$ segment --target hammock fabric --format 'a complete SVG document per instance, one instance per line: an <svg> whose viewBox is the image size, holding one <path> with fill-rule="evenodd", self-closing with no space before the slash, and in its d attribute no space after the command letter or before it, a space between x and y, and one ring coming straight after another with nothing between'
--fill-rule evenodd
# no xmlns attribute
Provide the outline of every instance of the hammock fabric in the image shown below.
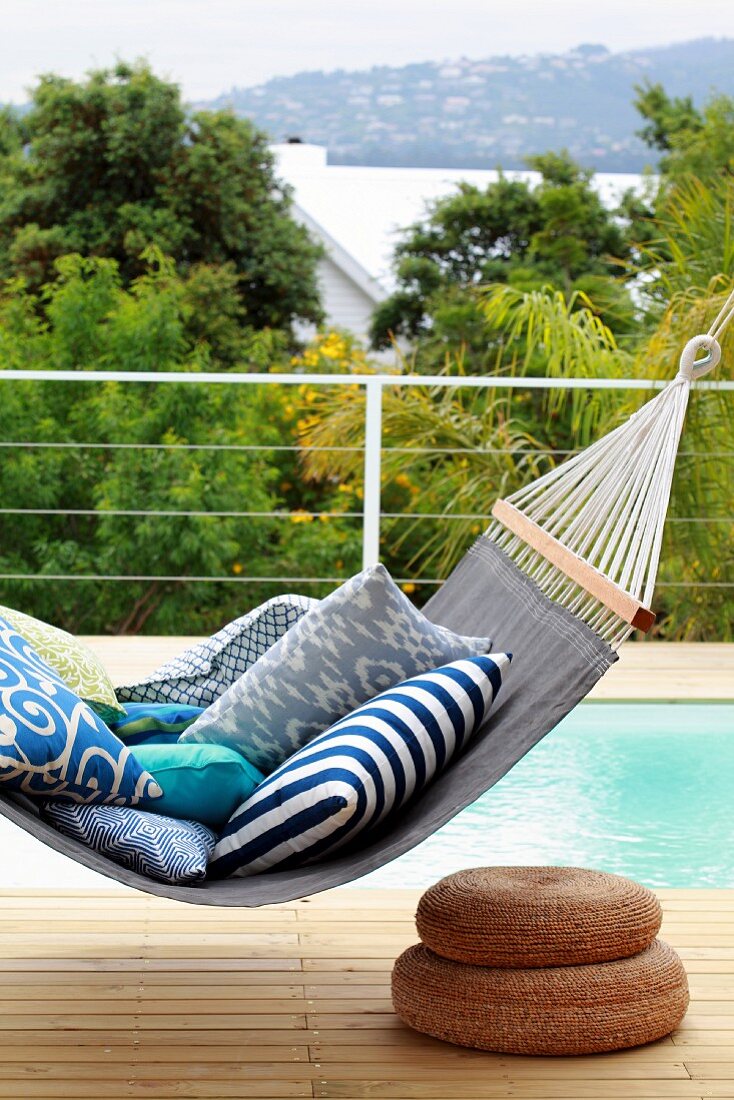
<svg viewBox="0 0 734 1100"><path fill-rule="evenodd" d="M463 755L384 833L330 861L298 869L186 886L163 885L122 867L75 840L63 836L40 818L31 801L0 798L0 813L55 850L100 873L145 892L193 903L247 907L290 901L353 881L412 849L493 786L590 691L617 658L616 649L635 627L649 629L655 619L648 605L652 597L675 460L691 383L719 363L720 351L716 338L734 314L734 291L708 333L694 338L684 349L678 376L624 425L516 495L495 505L495 523L478 539L424 610L431 620L465 634L491 636L495 645L514 653L513 668L486 729L477 734ZM706 351L705 359L695 359L700 348ZM493 859L489 838L487 861Z"/></svg>

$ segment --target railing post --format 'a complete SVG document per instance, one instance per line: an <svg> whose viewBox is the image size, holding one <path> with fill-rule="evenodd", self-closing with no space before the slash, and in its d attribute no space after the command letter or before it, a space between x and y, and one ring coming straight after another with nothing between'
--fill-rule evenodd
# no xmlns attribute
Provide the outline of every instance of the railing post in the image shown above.
<svg viewBox="0 0 734 1100"><path fill-rule="evenodd" d="M366 383L364 473L363 496L363 568L377 564L380 558L381 469L382 429L382 399L383 383L377 379L369 379Z"/></svg>

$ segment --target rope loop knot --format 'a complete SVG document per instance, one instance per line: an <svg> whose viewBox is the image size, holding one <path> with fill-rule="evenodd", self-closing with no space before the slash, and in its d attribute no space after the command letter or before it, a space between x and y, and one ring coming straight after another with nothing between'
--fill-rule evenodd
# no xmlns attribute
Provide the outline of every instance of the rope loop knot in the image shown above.
<svg viewBox="0 0 734 1100"><path fill-rule="evenodd" d="M717 366L721 357L721 348L718 342L711 334L699 334L688 341L684 348L680 359L678 377L691 382L699 379ZM706 354L703 358L697 359L697 353L702 349L706 349Z"/></svg>

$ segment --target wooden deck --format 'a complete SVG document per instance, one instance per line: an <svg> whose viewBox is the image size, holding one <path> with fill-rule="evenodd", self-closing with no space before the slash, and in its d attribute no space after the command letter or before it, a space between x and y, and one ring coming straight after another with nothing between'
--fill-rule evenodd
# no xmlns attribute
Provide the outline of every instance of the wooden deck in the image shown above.
<svg viewBox="0 0 734 1100"><path fill-rule="evenodd" d="M501 1056L463 1050L410 1032L390 1012L389 977L393 957L416 938L412 920L417 892L344 889L292 904L253 911L198 908L129 892L7 891L0 893L0 1098L151 1098L331 1098L335 1100L466 1100L501 1097L516 1100L619 1100L623 1098L734 1098L734 891L661 891L665 912L664 936L679 950L688 969L693 1000L688 1016L676 1034L653 1045L613 1055L552 1059Z"/></svg>
<svg viewBox="0 0 734 1100"><path fill-rule="evenodd" d="M613 666L589 697L596 701L665 699L672 700L725 700L734 698L734 644L718 643L689 643L631 642L621 648L619 661ZM142 637L93 636L84 639L99 655L116 684L133 683L163 662L172 658L200 639L181 637Z"/></svg>
<svg viewBox="0 0 734 1100"><path fill-rule="evenodd" d="M555 1059L499 1056L464 1050L412 1033L391 1014L389 974L394 957L417 938L412 923L418 892L344 889L287 905L252 911L188 906L118 889L105 891L0 890L0 1100L120 1100L132 1097L198 1100L305 1098L336 1100L615 1100L734 1099L734 891L661 890L665 914L663 934L680 952L690 976L691 1009L677 1034L649 1046L612 1055ZM734 699L734 646L645 645L630 645L595 694L598 699ZM132 680L187 646L190 638L102 639L90 639L118 683Z"/></svg>

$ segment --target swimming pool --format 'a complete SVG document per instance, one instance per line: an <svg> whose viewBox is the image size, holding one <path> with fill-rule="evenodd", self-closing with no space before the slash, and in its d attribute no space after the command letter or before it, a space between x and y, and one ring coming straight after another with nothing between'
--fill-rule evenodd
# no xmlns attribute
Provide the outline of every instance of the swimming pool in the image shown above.
<svg viewBox="0 0 734 1100"><path fill-rule="evenodd" d="M416 849L357 883L364 887L424 887L459 868L485 864L571 864L625 874L653 887L734 887L734 704L588 703L578 707L489 792Z"/></svg>

